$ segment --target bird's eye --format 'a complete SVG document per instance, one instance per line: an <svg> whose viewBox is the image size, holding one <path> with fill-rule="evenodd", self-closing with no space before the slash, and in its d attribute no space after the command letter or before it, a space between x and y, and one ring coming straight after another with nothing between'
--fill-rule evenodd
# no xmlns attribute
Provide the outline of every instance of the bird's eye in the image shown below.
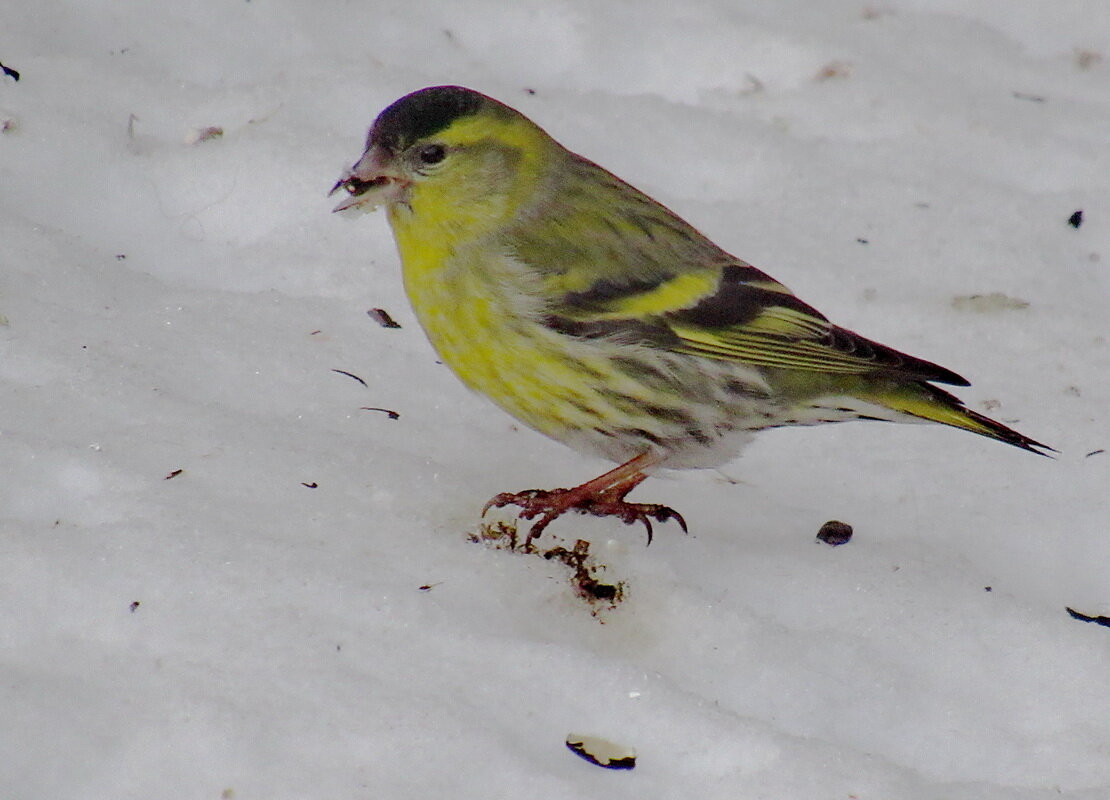
<svg viewBox="0 0 1110 800"><path fill-rule="evenodd" d="M443 161L446 155L446 148L440 144L432 144L423 148L419 151L418 156L421 162L426 165L433 165Z"/></svg>

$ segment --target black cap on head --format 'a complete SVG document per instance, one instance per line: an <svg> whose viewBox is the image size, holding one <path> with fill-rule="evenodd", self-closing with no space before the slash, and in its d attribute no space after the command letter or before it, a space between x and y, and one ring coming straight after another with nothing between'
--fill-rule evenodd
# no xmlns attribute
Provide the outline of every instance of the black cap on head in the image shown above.
<svg viewBox="0 0 1110 800"><path fill-rule="evenodd" d="M457 119L477 112L489 99L475 91L460 86L437 86L419 90L400 98L380 113L369 133L368 144L380 145L394 152L402 150L416 141L445 129Z"/></svg>

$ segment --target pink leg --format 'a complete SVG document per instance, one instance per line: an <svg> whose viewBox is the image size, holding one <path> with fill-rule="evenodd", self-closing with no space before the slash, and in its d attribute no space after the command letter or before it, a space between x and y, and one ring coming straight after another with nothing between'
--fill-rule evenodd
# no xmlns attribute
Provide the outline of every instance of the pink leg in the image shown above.
<svg viewBox="0 0 1110 800"><path fill-rule="evenodd" d="M570 510L602 517L615 516L629 525L639 521L647 528L649 545L652 539L653 531L650 518L662 523L674 518L685 532L687 527L681 515L672 509L659 504L629 503L623 498L647 477L644 471L662 460L663 455L648 451L602 475L574 488L546 490L530 490L498 494L488 502L483 510L483 515L492 507L515 505L522 509L520 516L525 519L539 518L532 526L525 541L525 549L529 549L532 543L553 520Z"/></svg>

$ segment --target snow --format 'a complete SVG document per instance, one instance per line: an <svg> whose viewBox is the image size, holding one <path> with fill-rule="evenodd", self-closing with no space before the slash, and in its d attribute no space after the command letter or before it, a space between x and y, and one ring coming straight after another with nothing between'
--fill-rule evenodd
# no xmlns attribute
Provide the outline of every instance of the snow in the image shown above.
<svg viewBox="0 0 1110 800"><path fill-rule="evenodd" d="M361 4L330 0L35 2L4 8L0 60L22 76L0 78L0 463L0 749L3 798L315 798L360 797L1092 799L1110 797L1110 629L1070 619L1064 608L1110 615L1108 469L1110 242L1110 16L1102 0L926 0L749 2L494 2ZM627 588L624 602L596 616L573 592L563 565L470 543L483 502L499 490L574 484L607 468L520 427L438 365L407 305L385 217L339 218L325 192L359 153L366 127L387 103L420 86L452 82L483 90L529 114L559 139L639 186L850 328L968 375L967 402L1062 450L1054 461L939 427L860 424L766 432L727 470L652 478L636 495L680 508L692 533L662 524L648 549L641 530L583 517L556 522L552 535L585 538ZM601 771L565 749L572 730L637 750L634 771ZM854 541L835 550L813 539L829 518L854 525ZM403 328L382 329L365 311L386 308Z"/></svg>

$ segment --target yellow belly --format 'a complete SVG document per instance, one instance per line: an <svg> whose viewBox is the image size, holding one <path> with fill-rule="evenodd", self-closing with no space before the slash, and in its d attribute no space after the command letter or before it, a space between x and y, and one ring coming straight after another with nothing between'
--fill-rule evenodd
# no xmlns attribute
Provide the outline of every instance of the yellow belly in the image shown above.
<svg viewBox="0 0 1110 800"><path fill-rule="evenodd" d="M736 367L630 344L568 336L544 325L542 295L535 271L488 246L449 246L449 235L429 235L424 224L418 237L402 216L410 213L402 209L390 213L401 258L406 291L421 325L440 357L470 389L486 396L524 424L579 451L622 462L651 449L673 454L675 462L693 466L722 464L736 448L718 449L719 440L735 432L734 420L742 418L753 399L728 393L724 377L733 378ZM629 370L630 357L644 368Z"/></svg>
<svg viewBox="0 0 1110 800"><path fill-rule="evenodd" d="M447 249L443 237L415 237L405 225L393 225L402 260L405 288L415 312L436 352L470 389L486 396L526 424L556 438L562 438L568 428L588 424L589 420L567 418L575 416L575 404L587 406L588 386L580 387L583 369L588 376L590 369L576 362L555 335L534 321L536 301L522 291L523 272L504 256L489 257L481 247Z"/></svg>

